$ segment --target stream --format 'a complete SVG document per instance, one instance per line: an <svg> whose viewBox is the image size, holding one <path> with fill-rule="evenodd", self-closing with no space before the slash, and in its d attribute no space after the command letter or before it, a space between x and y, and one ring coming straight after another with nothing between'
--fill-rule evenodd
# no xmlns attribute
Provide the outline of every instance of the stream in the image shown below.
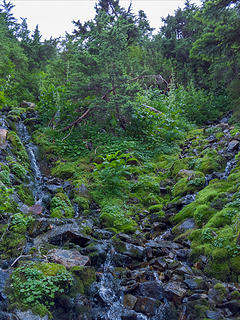
<svg viewBox="0 0 240 320"><path fill-rule="evenodd" d="M43 231L34 234L35 240L30 246L46 241L62 246L66 243L71 242L78 248L81 254L88 255L95 253L96 257L92 255L91 261L97 272L97 280L91 287L87 296L78 295L74 298L66 298L67 303L58 301L52 311L54 320L147 320L188 320L203 319L197 317L195 311L196 302L200 305L205 307L205 317L211 319L234 319L238 314L233 307L219 303L216 309L218 294L212 294L211 300L215 303L206 304L209 294L217 282L213 279L209 279L199 270L194 268L190 260L190 242L184 239L177 242L173 242L174 236L168 218L159 225L153 233L151 238L145 239L141 234L136 238L123 234L119 234L114 241L111 232L102 230L97 226L93 227L95 237L87 237L82 234L79 222L86 223L80 216L78 205L74 203L75 213L75 219L68 219L64 222L48 218L47 209L43 210L43 216L38 220ZM32 171L29 182L29 187L33 192L35 203L45 206L46 200L52 198L46 185L51 185L52 177L47 177L42 174L38 160L38 148L32 142L27 128L22 120L17 124L17 132L28 153ZM18 313L7 313L6 298L2 292L0 299L0 320L41 320L42 318L31 314L22 316ZM228 160L224 172L219 173L219 179L226 179L236 164L233 153L232 158ZM181 203L178 210L195 200L196 194L188 194L180 199ZM5 284L8 271L0 269L0 291L2 291ZM194 222L189 219L180 226L184 230L194 227ZM8 124L4 116L0 116L0 129L8 129ZM218 174L206 175L206 185ZM165 208L167 217L172 215L173 207ZM96 215L96 209L92 208L92 216ZM87 223L94 224L90 217ZM150 217L150 222L154 225L154 216L152 222ZM47 228L51 224L51 229Z"/></svg>

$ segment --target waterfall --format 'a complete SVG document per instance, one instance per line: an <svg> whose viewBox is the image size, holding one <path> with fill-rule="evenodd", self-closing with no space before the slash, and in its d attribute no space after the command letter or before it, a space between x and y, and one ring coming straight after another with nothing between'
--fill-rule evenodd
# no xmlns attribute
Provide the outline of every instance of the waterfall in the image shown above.
<svg viewBox="0 0 240 320"><path fill-rule="evenodd" d="M29 157L32 172L33 172L34 179L30 182L30 187L32 187L32 189L35 201L41 204L44 193L43 190L43 178L37 159L37 154L38 148L31 141L31 136L30 136L26 127L22 121L18 122L17 130L20 138L23 143L24 144Z"/></svg>

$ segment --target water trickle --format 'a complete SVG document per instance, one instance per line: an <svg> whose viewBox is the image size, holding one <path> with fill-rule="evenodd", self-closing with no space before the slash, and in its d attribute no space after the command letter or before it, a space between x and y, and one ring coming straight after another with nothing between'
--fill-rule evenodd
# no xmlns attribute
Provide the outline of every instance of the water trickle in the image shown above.
<svg viewBox="0 0 240 320"><path fill-rule="evenodd" d="M0 116L0 128L3 129L8 129L8 124L4 116Z"/></svg>
<svg viewBox="0 0 240 320"><path fill-rule="evenodd" d="M38 149L37 148L31 141L31 136L30 136L26 127L22 121L20 121L17 128L19 136L21 140L25 146L27 153L28 153L32 171L35 179L30 182L30 186L32 189L35 201L36 201L41 204L44 193L43 190L43 178L37 159L37 153Z"/></svg>
<svg viewBox="0 0 240 320"><path fill-rule="evenodd" d="M231 159L231 160L227 162L223 176L223 179L227 179L227 178L229 175L232 169L235 168L235 167L237 163L238 162L234 159L236 158Z"/></svg>

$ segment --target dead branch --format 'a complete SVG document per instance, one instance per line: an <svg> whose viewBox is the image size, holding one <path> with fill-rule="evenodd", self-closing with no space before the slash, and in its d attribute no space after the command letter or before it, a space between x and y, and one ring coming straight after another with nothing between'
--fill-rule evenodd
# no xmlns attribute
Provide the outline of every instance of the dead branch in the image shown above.
<svg viewBox="0 0 240 320"><path fill-rule="evenodd" d="M161 114L162 114L162 112L158 110L153 107L143 104L141 105L156 113Z"/></svg>
<svg viewBox="0 0 240 320"><path fill-rule="evenodd" d="M87 109L83 114L69 125L60 130L60 131L64 131L63 132L79 124L82 120L84 118L87 116L91 109Z"/></svg>

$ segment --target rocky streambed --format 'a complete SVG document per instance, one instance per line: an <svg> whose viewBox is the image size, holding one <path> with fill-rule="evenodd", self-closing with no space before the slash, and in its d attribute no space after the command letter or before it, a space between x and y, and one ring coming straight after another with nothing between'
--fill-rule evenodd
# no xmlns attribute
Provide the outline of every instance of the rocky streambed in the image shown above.
<svg viewBox="0 0 240 320"><path fill-rule="evenodd" d="M114 232L100 219L101 209L95 201L89 200L87 186L81 185L77 190L78 198L71 196L73 189L70 179L65 171L66 180L50 176L44 176L41 172L37 154L38 150L32 142L27 127L29 121L34 123L36 115L34 109L30 108L19 113L2 114L0 124L0 136L1 154L0 159L1 201L5 203L1 210L0 267L0 319L31 319L108 320L159 319L163 320L226 319L240 319L240 261L238 241L238 180L240 132L230 125L228 117L219 123L191 133L176 157L162 156L157 165L157 172L161 176L156 193L163 202L153 203L144 210L137 210L134 218L138 226L129 232ZM136 191L128 200L137 206L141 200Z"/></svg>

